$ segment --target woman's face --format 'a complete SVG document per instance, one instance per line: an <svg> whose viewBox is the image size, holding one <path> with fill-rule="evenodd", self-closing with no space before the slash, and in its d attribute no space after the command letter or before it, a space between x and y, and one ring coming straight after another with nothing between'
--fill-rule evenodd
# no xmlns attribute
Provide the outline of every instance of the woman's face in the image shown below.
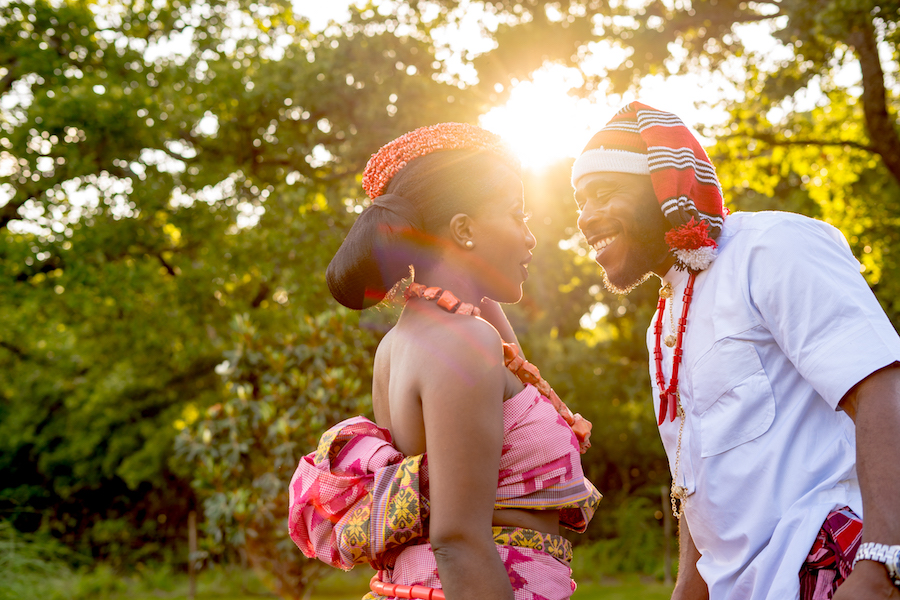
<svg viewBox="0 0 900 600"><path fill-rule="evenodd" d="M532 257L531 250L536 246L536 239L526 224L528 216L525 212L522 181L510 170L498 186L498 192L474 219L475 225L472 239L474 246L470 252L477 261L476 276L485 296L499 302L510 303L519 301L522 296L522 285L528 276L528 265Z"/></svg>

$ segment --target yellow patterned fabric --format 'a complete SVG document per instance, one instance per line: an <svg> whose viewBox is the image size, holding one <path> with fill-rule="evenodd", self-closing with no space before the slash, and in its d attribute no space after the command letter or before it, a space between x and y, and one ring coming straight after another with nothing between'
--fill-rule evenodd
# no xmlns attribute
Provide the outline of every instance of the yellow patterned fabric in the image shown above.
<svg viewBox="0 0 900 600"><path fill-rule="evenodd" d="M503 546L512 546L520 548L528 548L544 552L563 562L571 562L573 555L573 550L571 542L561 536L518 527L494 526L492 531L495 544Z"/></svg>

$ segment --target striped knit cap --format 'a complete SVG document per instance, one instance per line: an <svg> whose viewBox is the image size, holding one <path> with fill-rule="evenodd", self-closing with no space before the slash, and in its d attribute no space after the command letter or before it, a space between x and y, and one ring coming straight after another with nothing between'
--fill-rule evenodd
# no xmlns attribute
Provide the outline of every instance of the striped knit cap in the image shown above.
<svg viewBox="0 0 900 600"><path fill-rule="evenodd" d="M658 110L637 102L632 102L620 110L603 129L593 136L573 166L572 183L574 188L582 176L598 172L617 172L649 175L662 211L674 228L665 237L681 267L696 270L706 269L715 257L716 239L721 232L725 216L722 191L713 166L699 142L676 115Z"/></svg>

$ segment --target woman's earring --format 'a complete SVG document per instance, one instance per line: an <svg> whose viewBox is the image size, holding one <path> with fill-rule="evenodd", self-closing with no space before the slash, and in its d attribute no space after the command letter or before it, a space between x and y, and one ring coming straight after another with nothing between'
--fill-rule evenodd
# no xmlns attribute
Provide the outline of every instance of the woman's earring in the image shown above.
<svg viewBox="0 0 900 600"><path fill-rule="evenodd" d="M471 240L467 240L464 245L465 245L466 248L470 250L474 248L475 245L473 241Z"/></svg>

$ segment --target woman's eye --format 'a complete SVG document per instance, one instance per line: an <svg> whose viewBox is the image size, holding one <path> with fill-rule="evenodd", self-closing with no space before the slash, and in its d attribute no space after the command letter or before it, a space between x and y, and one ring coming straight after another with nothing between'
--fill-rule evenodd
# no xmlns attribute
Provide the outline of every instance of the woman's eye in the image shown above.
<svg viewBox="0 0 900 600"><path fill-rule="evenodd" d="M527 223L530 219L532 215L531 216L531 213L520 212L516 212L515 215L517 219L524 223Z"/></svg>

